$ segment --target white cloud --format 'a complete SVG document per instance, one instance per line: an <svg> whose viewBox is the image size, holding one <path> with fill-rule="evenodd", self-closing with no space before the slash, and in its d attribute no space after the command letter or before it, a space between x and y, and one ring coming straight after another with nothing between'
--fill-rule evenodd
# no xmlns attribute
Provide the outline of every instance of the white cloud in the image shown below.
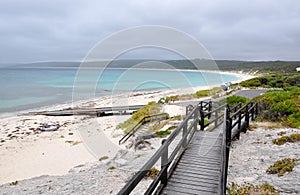
<svg viewBox="0 0 300 195"><path fill-rule="evenodd" d="M300 46L299 29L300 19L300 2L289 0L285 1L277 0L247 0L243 1L231 0L204 1L192 0L185 1L175 0L160 1L156 0L148 1L133 0L129 1L114 0L110 1L58 0L47 1L43 0L38 1L32 0L1 0L0 5L0 40L1 44L0 51L0 63L7 62L13 62L82 59L91 48L99 41L113 33L124 28L141 25L164 25L176 28L193 36L209 50L215 59L246 59L265 60L270 59L299 60Z"/></svg>

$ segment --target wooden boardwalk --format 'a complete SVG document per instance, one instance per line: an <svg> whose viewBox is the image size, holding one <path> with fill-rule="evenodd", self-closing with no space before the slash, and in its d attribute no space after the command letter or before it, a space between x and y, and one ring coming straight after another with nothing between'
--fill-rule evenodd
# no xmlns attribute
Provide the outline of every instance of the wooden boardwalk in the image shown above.
<svg viewBox="0 0 300 195"><path fill-rule="evenodd" d="M251 102L244 105L240 103L232 107L226 104L220 106L212 110L213 107L211 102L201 102L196 106L187 106L187 116L182 122L172 133L167 139L163 140L161 146L145 164L127 183L119 192L118 195L125 195L130 194L133 190L145 176L151 168L153 168L160 160L161 168L157 176L145 191L144 195L157 194L198 194L196 195L218 194L222 195L226 193L227 171L231 140L234 138L239 138L240 132L246 132L250 120L253 120L258 113L258 104ZM180 138L175 148L169 147L176 139Z"/></svg>
<svg viewBox="0 0 300 195"><path fill-rule="evenodd" d="M221 174L222 154L221 156L222 140L222 133L218 131L220 131L221 126L212 132L199 131L195 132L195 134L191 142L183 154L180 160L175 169L170 177L166 186L161 194L196 194L201 195L214 194L218 194Z"/></svg>

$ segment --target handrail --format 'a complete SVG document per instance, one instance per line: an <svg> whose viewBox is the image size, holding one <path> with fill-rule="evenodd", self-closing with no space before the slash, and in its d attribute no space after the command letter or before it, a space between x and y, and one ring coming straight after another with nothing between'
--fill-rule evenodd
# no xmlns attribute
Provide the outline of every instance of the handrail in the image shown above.
<svg viewBox="0 0 300 195"><path fill-rule="evenodd" d="M119 140L119 145L123 144L124 143L132 136L134 136L134 135L141 126L146 123L152 121L150 120L154 118L158 119L163 118L167 118L168 116L168 114L166 113L159 113L161 114L156 114L143 117L132 129Z"/></svg>
<svg viewBox="0 0 300 195"><path fill-rule="evenodd" d="M227 107L225 109L224 119L225 123L225 127L223 128L222 153L221 175L219 189L219 193L222 194L226 194L226 189L228 170L229 157L231 142L237 135L238 139L241 131L245 132L245 134L248 127L249 127L249 123L250 119L254 120L255 116L259 113L257 111L258 105L257 103L249 102L242 107L240 103L232 108L234 109ZM236 124L239 124L238 128L236 132L231 131L235 128ZM231 113L233 109L235 112L230 117L230 111ZM242 128L241 122L245 119L243 127ZM234 121L238 116L238 120L234 122Z"/></svg>
<svg viewBox="0 0 300 195"><path fill-rule="evenodd" d="M221 173L219 189L219 194L226 194L227 173L228 165L229 154L228 139L228 135L227 131L228 131L227 119L230 113L230 109L229 106L226 106L225 108L224 121L226 121L223 129L222 142L221 155L222 159L221 166Z"/></svg>
<svg viewBox="0 0 300 195"><path fill-rule="evenodd" d="M201 120L204 120L203 116L208 117L214 113L214 119L209 121L210 124L215 124L215 127L221 124L217 122L223 117L224 117L225 124L223 129L221 157L222 161L221 173L219 189L219 194L226 194L226 186L228 170L228 164L231 141L235 137L232 131L235 126L233 126L237 117L238 117L238 132L243 131L243 128L248 127L250 118L252 121L257 114L257 103L250 102L243 106L237 105L231 109L227 104L220 106L212 112L210 109L209 113L204 113L201 109L210 104L200 103L189 112L183 121L172 133L168 138L163 140L161 146L145 164L129 181L119 192L118 195L129 194L134 189L147 173L160 159L161 161L161 170L145 192L146 195L156 193L158 195L167 184L167 180L171 175L182 155L197 129L198 121L203 131L201 124L202 124ZM169 146L181 132L182 136L173 150L169 151ZM236 110L231 116L231 110ZM222 108L226 111L221 114ZM241 126L242 119L245 125ZM199 114L201 115L199 120Z"/></svg>
<svg viewBox="0 0 300 195"><path fill-rule="evenodd" d="M200 123L199 121L201 128L201 130L203 130L208 126L211 124L215 123L215 127L216 127L221 123L218 123L218 121L223 115L224 114L219 115L220 111L221 113L222 108L227 107L227 104L224 104L218 107L214 110L212 111L210 110L209 112L205 112L202 110L200 110ZM214 119L209 121L205 124L204 123L205 118L209 119L211 118L214 113L215 118Z"/></svg>
<svg viewBox="0 0 300 195"><path fill-rule="evenodd" d="M171 161L175 161L176 155L179 158L187 145L190 141L194 132L197 128L199 107L197 105L186 117L183 121L172 133L168 138L163 141L161 146L139 171L135 174L125 186L119 191L118 195L125 194L129 194L136 186L140 182L147 172L149 170L155 165L157 161L161 158L161 168L160 172L156 178L152 183L145 194L150 194L156 189L159 182L161 186L160 188L164 187L166 181L170 174L168 174L168 170L171 164L176 165ZM182 131L182 137L177 146L181 146L175 148L169 158L168 155L168 147ZM190 119L194 120L193 123L189 123Z"/></svg>

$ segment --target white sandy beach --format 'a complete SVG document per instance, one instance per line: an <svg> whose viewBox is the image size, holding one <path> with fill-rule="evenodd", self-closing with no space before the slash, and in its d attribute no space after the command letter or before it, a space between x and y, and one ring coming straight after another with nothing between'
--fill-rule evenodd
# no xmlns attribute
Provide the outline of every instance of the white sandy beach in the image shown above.
<svg viewBox="0 0 300 195"><path fill-rule="evenodd" d="M26 179L42 175L64 175L72 168L79 165L91 162L97 162L100 156L105 156L114 157L118 150L126 148L117 144L122 135L122 130L116 130L117 124L129 118L129 115L100 117L76 116L60 116L24 115L0 119L0 184ZM74 106L85 107L102 107L113 106L136 105L146 104L150 101L156 101L165 96L180 94L192 93L198 90L205 89L208 87L195 87L191 88L179 89L157 92L139 92L109 97L105 97L84 102L61 106L60 108L66 108ZM171 115L185 114L185 110L179 106L168 106L164 110ZM46 124L51 125L59 124L61 126L57 131L49 132L42 132L38 129ZM254 76L238 74L242 81L252 78ZM57 106L51 109L57 109Z"/></svg>

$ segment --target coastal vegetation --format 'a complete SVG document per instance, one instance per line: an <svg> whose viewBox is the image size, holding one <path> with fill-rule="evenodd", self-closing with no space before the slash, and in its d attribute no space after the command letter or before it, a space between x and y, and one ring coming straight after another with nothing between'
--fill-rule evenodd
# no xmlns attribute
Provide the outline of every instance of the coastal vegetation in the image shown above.
<svg viewBox="0 0 300 195"><path fill-rule="evenodd" d="M103 161L108 159L110 157L106 156L103 156L99 158L99 161Z"/></svg>
<svg viewBox="0 0 300 195"><path fill-rule="evenodd" d="M107 169L108 170L115 170L117 168L114 166L112 166Z"/></svg>
<svg viewBox="0 0 300 195"><path fill-rule="evenodd" d="M169 96L164 97L166 98L162 98L157 102L160 103L169 103L173 101L188 100L199 98L213 96L211 97L216 97L219 93L223 92L223 89L220 87L214 87L214 88L207 90L200 90L194 93L190 94L175 95Z"/></svg>
<svg viewBox="0 0 300 195"><path fill-rule="evenodd" d="M295 165L295 164L298 160L294 158L285 158L277 161L266 170L267 173L272 174L278 174L278 177L283 176L285 172L291 172L293 169Z"/></svg>
<svg viewBox="0 0 300 195"><path fill-rule="evenodd" d="M233 182L232 182L230 187L227 188L227 191L229 195L241 195L258 194L271 195L275 195L279 194L279 191L277 190L272 186L266 182L260 185L256 185L250 184L239 185Z"/></svg>
<svg viewBox="0 0 300 195"><path fill-rule="evenodd" d="M224 99L219 101L218 104L221 104L219 105L226 103L231 107L237 105L238 103L242 103L242 105L246 104L246 103L250 102L250 99L245 97L233 95L231 96L230 96Z"/></svg>
<svg viewBox="0 0 300 195"><path fill-rule="evenodd" d="M262 113L259 117L261 120L272 121L272 122L279 121L284 125L296 128L300 126L300 103L299 99L300 93L300 74L292 74L294 73L286 74L281 74L277 73L275 74L268 74L245 81L241 82L240 85L244 87L251 88L263 87L264 88L271 88L273 89L260 96L253 99L253 101L259 103L259 108Z"/></svg>
<svg viewBox="0 0 300 195"><path fill-rule="evenodd" d="M285 125L296 128L300 127L300 103L299 99L300 93L300 88L296 87L290 87L282 90L275 90L269 91L262 95L253 99L253 101L259 103L259 108L262 113L259 117L261 120L274 121L281 121Z"/></svg>
<svg viewBox="0 0 300 195"><path fill-rule="evenodd" d="M159 137L165 137L167 135L171 134L171 130L173 130L177 128L177 126L171 126L165 130L161 130L154 133Z"/></svg>
<svg viewBox="0 0 300 195"><path fill-rule="evenodd" d="M151 60L152 61L158 61L169 64L171 68L182 69L197 69L193 63L202 64L216 63L219 70L222 71L241 71L246 72L275 73L291 73L296 72L296 68L300 66L300 61L248 61L226 60L215 60L214 62L210 60L204 59L180 60ZM82 62L38 62L40 63L23 64L18 66L27 67L79 67ZM108 65L107 68L131 68L138 64L142 63L149 60L147 60L115 60L109 63L109 67ZM95 61L93 62L85 62L86 66L91 67L106 67L107 62L103 61ZM147 65L147 68L159 68L153 64L153 67Z"/></svg>
<svg viewBox="0 0 300 195"><path fill-rule="evenodd" d="M160 171L154 167L153 167L146 173L146 177L151 177L149 178L155 179L159 173Z"/></svg>
<svg viewBox="0 0 300 195"><path fill-rule="evenodd" d="M252 88L262 87L267 88L288 88L293 86L298 87L300 87L300 74L296 74L267 74L266 75L254 78L242 82L239 84L243 87Z"/></svg>
<svg viewBox="0 0 300 195"><path fill-rule="evenodd" d="M18 184L18 181L17 180L12 182L11 181L10 186L14 186Z"/></svg>
<svg viewBox="0 0 300 195"><path fill-rule="evenodd" d="M278 145L282 145L288 142L293 143L298 142L296 141L300 141L300 134L296 133L298 134L292 134L288 136L283 136L279 138L275 139L271 142L274 142L272 143Z"/></svg>
<svg viewBox="0 0 300 195"><path fill-rule="evenodd" d="M125 134L126 133L129 132L132 128L146 116L152 115L160 113L161 107L161 105L153 101L151 102L150 102L144 107L140 109L133 113L133 115L127 120L122 123L118 124L117 127L119 129L124 129Z"/></svg>

